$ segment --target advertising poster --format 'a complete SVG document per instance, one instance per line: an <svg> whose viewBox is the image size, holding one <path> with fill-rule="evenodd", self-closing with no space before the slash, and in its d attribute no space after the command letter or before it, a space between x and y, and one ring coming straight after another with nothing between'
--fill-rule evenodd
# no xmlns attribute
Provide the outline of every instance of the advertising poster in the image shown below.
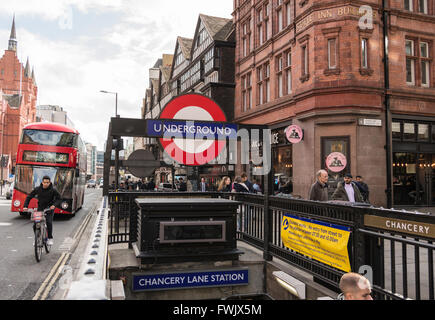
<svg viewBox="0 0 435 320"><path fill-rule="evenodd" d="M351 271L348 249L347 247L350 235L350 228L298 217L290 214L285 214L282 221L281 236L283 242L286 247L292 250L316 260L346 272Z"/></svg>

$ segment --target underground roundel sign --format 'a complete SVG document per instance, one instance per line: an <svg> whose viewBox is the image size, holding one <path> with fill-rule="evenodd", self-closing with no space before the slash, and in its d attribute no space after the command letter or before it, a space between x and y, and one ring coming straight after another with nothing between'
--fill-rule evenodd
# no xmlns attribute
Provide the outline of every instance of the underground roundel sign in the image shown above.
<svg viewBox="0 0 435 320"><path fill-rule="evenodd" d="M151 122L151 134L160 134L159 141L166 154L171 158L180 164L190 166L198 166L206 164L217 158L226 145L226 138L233 135L235 130L233 126L226 124L227 119L225 114L218 104L208 97L198 94L185 94L177 97L173 99L165 106L160 115L158 121Z"/></svg>

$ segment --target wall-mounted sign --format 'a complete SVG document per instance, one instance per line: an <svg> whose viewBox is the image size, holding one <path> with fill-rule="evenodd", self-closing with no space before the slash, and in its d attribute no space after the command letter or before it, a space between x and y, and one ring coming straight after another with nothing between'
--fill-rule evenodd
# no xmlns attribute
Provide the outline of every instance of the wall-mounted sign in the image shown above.
<svg viewBox="0 0 435 320"><path fill-rule="evenodd" d="M382 228L391 232L398 232L431 238L435 238L435 225L416 221L395 219L386 217L382 217L369 215L365 215L364 218L364 225L370 227Z"/></svg>
<svg viewBox="0 0 435 320"><path fill-rule="evenodd" d="M382 120L380 119L368 119L360 118L358 121L359 125L362 126L367 126L382 127Z"/></svg>
<svg viewBox="0 0 435 320"><path fill-rule="evenodd" d="M343 154L339 152L334 152L329 155L326 160L326 165L329 170L336 173L343 171L346 168L347 164L347 160L344 154Z"/></svg>
<svg viewBox="0 0 435 320"><path fill-rule="evenodd" d="M289 142L293 144L296 144L302 141L303 139L303 131L299 126L295 125L291 125L285 130L286 136Z"/></svg>
<svg viewBox="0 0 435 320"><path fill-rule="evenodd" d="M159 117L160 121L155 121L148 124L148 134L152 136L160 136L159 142L168 156L180 164L194 166L198 166L206 164L215 159L226 146L226 138L236 135L236 130L237 126L226 124L227 119L225 114L218 104L211 99L203 95L197 94L185 94L172 99L165 107L162 111Z"/></svg>
<svg viewBox="0 0 435 320"><path fill-rule="evenodd" d="M156 274L133 274L132 285L132 291L134 292L156 290L164 290L179 289L194 288L215 287L245 285L249 285L249 271L245 268L241 268L239 269L203 271L179 272Z"/></svg>
<svg viewBox="0 0 435 320"><path fill-rule="evenodd" d="M351 229L347 227L326 223L296 216L289 214L285 214L282 220L281 237L283 242L286 247L311 258L347 272L351 271L348 248L347 248Z"/></svg>

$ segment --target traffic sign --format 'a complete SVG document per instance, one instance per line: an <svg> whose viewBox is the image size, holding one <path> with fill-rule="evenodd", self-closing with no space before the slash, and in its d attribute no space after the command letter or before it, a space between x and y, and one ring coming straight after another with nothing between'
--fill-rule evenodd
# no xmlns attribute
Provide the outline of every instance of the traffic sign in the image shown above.
<svg viewBox="0 0 435 320"><path fill-rule="evenodd" d="M171 100L163 109L157 121L149 122L148 127L148 134L151 136L160 136L159 142L168 156L180 164L190 166L198 166L206 164L215 159L224 149L226 145L226 139L232 137L236 136L236 132L237 126L225 123L227 119L225 114L219 105L211 99L203 95L192 93L179 96Z"/></svg>

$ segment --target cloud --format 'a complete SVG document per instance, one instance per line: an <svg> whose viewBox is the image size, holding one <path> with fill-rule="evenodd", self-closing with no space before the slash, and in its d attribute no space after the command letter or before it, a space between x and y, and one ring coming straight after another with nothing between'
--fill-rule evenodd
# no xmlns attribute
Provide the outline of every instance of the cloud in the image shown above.
<svg viewBox="0 0 435 320"><path fill-rule="evenodd" d="M14 2L0 1L0 16L12 18L12 13L17 15L18 58L24 64L28 56L34 69L38 88L38 104L50 104L62 106L85 139L97 146L98 150L102 150L107 136L108 123L115 113L115 96L101 93L99 90L118 91L118 113L123 117L140 118L142 103L148 83L148 71L163 53L173 53L177 36L193 37L199 13L231 18L232 1L173 0L169 2L134 0L19 0ZM27 18L50 22L57 30L57 37L53 37L46 29L37 26L30 28L23 27ZM63 38L62 24L72 11L72 36ZM0 29L0 44L6 49L10 29ZM87 32L86 28L77 25L77 21L97 32ZM104 28L99 26L104 18Z"/></svg>

